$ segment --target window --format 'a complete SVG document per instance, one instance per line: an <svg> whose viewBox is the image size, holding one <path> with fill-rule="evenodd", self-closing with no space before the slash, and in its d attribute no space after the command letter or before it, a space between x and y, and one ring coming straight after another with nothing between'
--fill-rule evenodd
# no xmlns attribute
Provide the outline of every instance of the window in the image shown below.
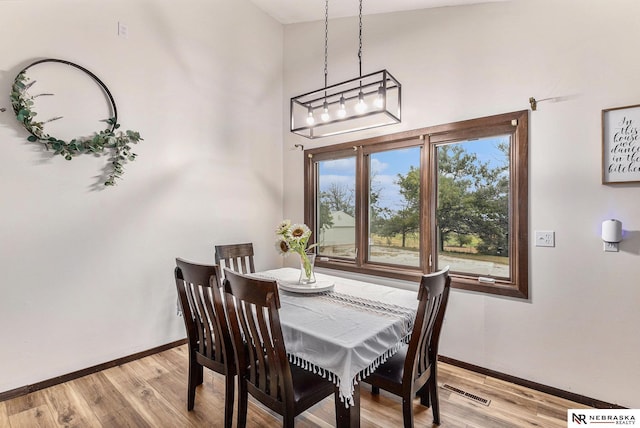
<svg viewBox="0 0 640 428"><path fill-rule="evenodd" d="M423 274L450 266L453 287L521 298L528 298L528 111L521 111L410 131L305 151L305 222L312 228L314 241L318 243L316 265L330 268L415 281Z"/></svg>
<svg viewBox="0 0 640 428"><path fill-rule="evenodd" d="M420 146L373 152L368 156L369 180L367 213L368 217L368 248L367 261L373 262L420 268L421 264L420 253L420 182Z"/></svg>
<svg viewBox="0 0 640 428"><path fill-rule="evenodd" d="M500 135L493 137L462 141L436 146L437 174L437 208L436 213L437 235L436 252L439 266L449 265L452 271L486 277L509 278L509 179L509 157L510 135Z"/></svg>
<svg viewBox="0 0 640 428"><path fill-rule="evenodd" d="M325 256L355 260L356 251L355 216L355 156L317 161L317 168L318 190L317 199L318 205L316 234L319 245L318 253Z"/></svg>

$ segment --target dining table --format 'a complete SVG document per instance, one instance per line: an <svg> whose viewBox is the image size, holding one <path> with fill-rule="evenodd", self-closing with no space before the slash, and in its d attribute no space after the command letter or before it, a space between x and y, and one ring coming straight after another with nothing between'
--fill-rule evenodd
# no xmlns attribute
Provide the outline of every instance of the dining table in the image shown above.
<svg viewBox="0 0 640 428"><path fill-rule="evenodd" d="M316 283L306 285L298 284L300 270L292 268L280 268L252 273L255 277L274 280L278 282L281 307L279 311L281 325L288 357L291 363L320 375L332 381L336 387L336 418L338 427L360 427L360 390L359 383L409 341L418 304L417 292L383 285L316 272Z"/></svg>

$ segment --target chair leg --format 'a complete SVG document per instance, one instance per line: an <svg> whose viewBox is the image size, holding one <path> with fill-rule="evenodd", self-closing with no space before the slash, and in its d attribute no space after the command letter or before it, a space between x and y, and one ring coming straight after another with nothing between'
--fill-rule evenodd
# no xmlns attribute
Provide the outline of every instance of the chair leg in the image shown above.
<svg viewBox="0 0 640 428"><path fill-rule="evenodd" d="M291 414L292 413L287 413L283 418L283 428L294 428L295 424L295 415Z"/></svg>
<svg viewBox="0 0 640 428"><path fill-rule="evenodd" d="M237 428L246 428L248 404L248 392L246 382L246 380L242 379L240 375L238 375L238 382L239 386L238 390L238 421Z"/></svg>
<svg viewBox="0 0 640 428"><path fill-rule="evenodd" d="M372 385L371 391L372 395L377 395L381 392L380 391L379 387L375 386Z"/></svg>
<svg viewBox="0 0 640 428"><path fill-rule="evenodd" d="M196 386L202 384L203 380L203 366L197 363L194 359L190 359L189 363L188 378L188 388L187 407L188 411L192 410L194 406L195 398L195 392Z"/></svg>
<svg viewBox="0 0 640 428"><path fill-rule="evenodd" d="M426 384L421 387L418 391L416 395L420 398L420 404L428 408L429 406L430 408L430 397L429 386L431 379L429 379Z"/></svg>
<svg viewBox="0 0 640 428"><path fill-rule="evenodd" d="M225 428L232 428L233 412L235 390L235 376L227 375L225 377L225 417Z"/></svg>
<svg viewBox="0 0 640 428"><path fill-rule="evenodd" d="M413 403L412 396L407 397L403 397L402 401L403 413L404 428L414 428L413 411Z"/></svg>
<svg viewBox="0 0 640 428"><path fill-rule="evenodd" d="M433 424L440 425L439 399L438 392L438 386L437 379L434 372L428 382L429 386L429 395L431 396L432 406L433 420Z"/></svg>
<svg viewBox="0 0 640 428"><path fill-rule="evenodd" d="M196 364L196 386L199 385L203 384L203 366L198 364Z"/></svg>

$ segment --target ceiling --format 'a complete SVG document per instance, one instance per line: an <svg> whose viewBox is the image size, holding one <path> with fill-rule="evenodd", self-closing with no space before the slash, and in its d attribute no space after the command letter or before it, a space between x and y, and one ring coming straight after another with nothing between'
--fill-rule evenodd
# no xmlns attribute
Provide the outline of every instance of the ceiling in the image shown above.
<svg viewBox="0 0 640 428"><path fill-rule="evenodd" d="M249 0L257 6L282 24L288 24L320 20L324 19L325 0ZM374 14L439 7L486 3L510 0L363 0L363 15ZM329 18L335 18L357 16L359 11L358 0L334 0L329 2Z"/></svg>

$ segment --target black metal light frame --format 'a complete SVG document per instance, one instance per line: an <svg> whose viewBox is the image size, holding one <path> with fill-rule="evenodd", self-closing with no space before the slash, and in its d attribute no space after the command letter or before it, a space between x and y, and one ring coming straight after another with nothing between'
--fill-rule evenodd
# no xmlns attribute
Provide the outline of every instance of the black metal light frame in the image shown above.
<svg viewBox="0 0 640 428"><path fill-rule="evenodd" d="M290 104L291 120L291 132L312 139L393 124L401 122L401 84L386 69L359 77L291 98ZM367 106L367 110L363 112L357 112L356 106L360 100L360 92L364 102ZM328 110L328 119L323 120L322 116L326 106ZM342 117L338 115L342 106L344 112ZM311 112L313 123L307 123ZM341 100L345 101L341 107ZM376 102L380 103L377 107Z"/></svg>
<svg viewBox="0 0 640 428"><path fill-rule="evenodd" d="M362 76L362 0L359 3L359 47L358 54L360 75L356 78L329 86L327 85L328 31L328 0L325 0L325 41L324 64L324 87L320 89L297 96L290 99L290 130L294 133L312 139L362 130L401 122L401 84L386 69Z"/></svg>

